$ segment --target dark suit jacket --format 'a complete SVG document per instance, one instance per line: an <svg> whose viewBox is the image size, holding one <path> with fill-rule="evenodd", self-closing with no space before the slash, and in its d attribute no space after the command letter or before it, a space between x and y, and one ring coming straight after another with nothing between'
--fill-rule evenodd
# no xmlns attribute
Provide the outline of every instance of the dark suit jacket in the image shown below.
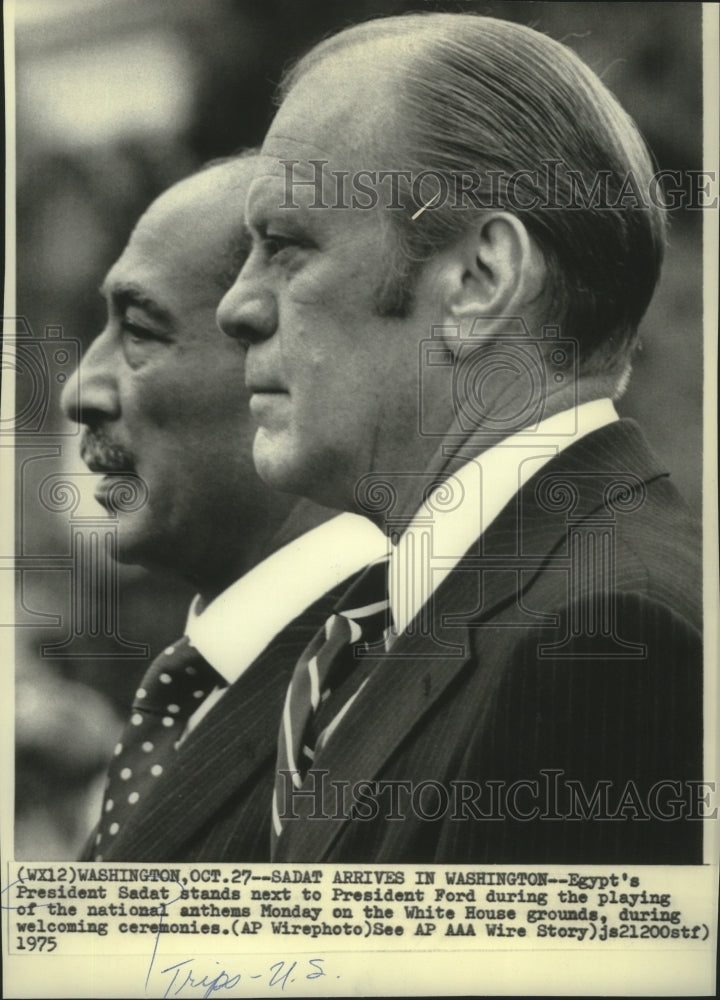
<svg viewBox="0 0 720 1000"><path fill-rule="evenodd" d="M633 421L619 421L589 435L560 453L526 484L442 584L429 604L428 629L407 630L388 654L378 655L368 681L324 749L319 751L301 791L285 801L286 822L275 852L277 861L460 863L687 863L701 861L702 823L696 818L698 794L687 782L702 780L702 671L699 531Z"/></svg>
<svg viewBox="0 0 720 1000"><path fill-rule="evenodd" d="M297 659L317 630L323 625L340 593L345 589L346 583L324 595L283 630L226 693L181 744L173 768L167 768L157 780L154 797L138 803L133 822L125 825L103 855L105 861L183 862L268 861L277 736L286 690ZM86 860L91 854L93 837L84 852Z"/></svg>

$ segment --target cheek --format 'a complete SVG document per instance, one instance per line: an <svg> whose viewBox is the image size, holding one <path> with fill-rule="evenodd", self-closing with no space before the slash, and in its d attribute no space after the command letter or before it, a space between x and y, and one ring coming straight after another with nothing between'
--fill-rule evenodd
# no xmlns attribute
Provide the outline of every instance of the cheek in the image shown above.
<svg viewBox="0 0 720 1000"><path fill-rule="evenodd" d="M324 268L314 267L289 278L285 283L284 291L280 292L281 297L285 297L289 307L294 310L314 309L324 302L332 288L332 274L323 273Z"/></svg>
<svg viewBox="0 0 720 1000"><path fill-rule="evenodd" d="M244 376L241 370L236 378L228 368L219 367L213 358L213 364L201 361L177 378L159 387L152 397L148 399L144 407L148 426L162 431L170 441L174 438L195 438L223 424L228 432L246 411L244 404Z"/></svg>
<svg viewBox="0 0 720 1000"><path fill-rule="evenodd" d="M287 281L279 296L281 310L285 310L291 323L300 319L310 332L315 323L337 325L341 330L351 327L359 318L371 315L374 304L374 291L381 278L377 258L377 247L371 243L359 245L356 240L348 240L343 250L318 253L315 259Z"/></svg>
<svg viewBox="0 0 720 1000"><path fill-rule="evenodd" d="M132 382L123 386L122 401L122 415L132 434L142 437L151 434L159 428L164 428L174 423L182 406L183 398L179 381L166 370L170 366L166 364L161 368L148 366L149 370L135 372Z"/></svg>
<svg viewBox="0 0 720 1000"><path fill-rule="evenodd" d="M332 316L319 312L314 315L299 316L280 326L280 335L262 346L269 364L277 367L294 398L295 404L299 402L298 396L312 399L327 392L332 387L334 371L337 367L334 360L338 349L338 327ZM273 360L271 356L278 352Z"/></svg>

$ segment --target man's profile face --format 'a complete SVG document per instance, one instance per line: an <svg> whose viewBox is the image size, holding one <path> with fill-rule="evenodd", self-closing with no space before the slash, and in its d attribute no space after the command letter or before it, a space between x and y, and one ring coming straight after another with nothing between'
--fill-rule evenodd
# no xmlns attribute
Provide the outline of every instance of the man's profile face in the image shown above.
<svg viewBox="0 0 720 1000"><path fill-rule="evenodd" d="M373 127L367 76L343 59L342 65L324 64L301 79L284 102L268 134L246 207L247 221L253 235L253 251L237 281L220 306L218 318L222 330L249 343L246 367L251 412L259 427L254 444L255 467L268 484L335 506L352 508L355 484L365 472L424 468L413 452L418 419L417 378L419 343L438 319L431 280L421 281L413 314L404 318L378 315L377 293L388 275L388 220L382 209L310 208L316 194L311 186L296 186L292 199L298 207L279 207L287 200L283 159L296 159L295 177L309 179L315 176L307 161L318 157L329 161L324 202L331 206L336 196L331 170L373 168L364 129Z"/></svg>
<svg viewBox="0 0 720 1000"><path fill-rule="evenodd" d="M95 495L101 504L112 507L112 494L125 474L141 479L148 497L136 510L118 512L119 559L176 570L191 576L195 566L234 577L231 555L257 534L268 514L268 492L254 472L251 457L253 428L247 414L243 347L216 330L216 305L242 262L247 246L242 210L253 165L249 160L211 168L174 187L154 203L138 223L122 255L107 274L102 289L107 308L107 324L91 346L63 399L68 416L85 424L81 455L92 470L103 474Z"/></svg>

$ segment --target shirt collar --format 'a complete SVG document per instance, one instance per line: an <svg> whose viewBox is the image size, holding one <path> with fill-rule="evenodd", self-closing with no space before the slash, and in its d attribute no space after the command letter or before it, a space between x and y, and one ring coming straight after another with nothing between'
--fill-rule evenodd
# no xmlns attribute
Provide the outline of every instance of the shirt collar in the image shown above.
<svg viewBox="0 0 720 1000"><path fill-rule="evenodd" d="M283 628L330 590L373 561L387 555L389 544L384 534L366 518L350 513L343 513L303 534L278 550L239 579L202 610L199 597L194 598L189 611L186 632L193 645L229 684L233 684Z"/></svg>
<svg viewBox="0 0 720 1000"><path fill-rule="evenodd" d="M512 435L480 454L453 473L427 497L392 551L390 569L390 603L396 634L403 632L474 542L483 534L505 506L530 478L555 456L585 435L619 418L611 399L597 399L555 414L532 427Z"/></svg>

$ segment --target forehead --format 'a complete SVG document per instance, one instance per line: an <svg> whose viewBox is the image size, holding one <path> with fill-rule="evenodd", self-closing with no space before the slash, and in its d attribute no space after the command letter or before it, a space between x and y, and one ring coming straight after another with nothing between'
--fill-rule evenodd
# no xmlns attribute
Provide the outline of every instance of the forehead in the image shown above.
<svg viewBox="0 0 720 1000"><path fill-rule="evenodd" d="M216 305L224 289L242 264L242 259L247 252L248 239L244 221L244 205L255 164L243 161L239 169L230 164L211 169L176 186L153 203L137 224L122 255L108 273L105 284L108 291L112 292L113 286L131 283L145 289L153 296L167 299L166 305L172 308L175 300L184 306L191 303Z"/></svg>
<svg viewBox="0 0 720 1000"><path fill-rule="evenodd" d="M398 69L391 59L387 42L374 41L329 55L304 73L284 99L271 125L262 148L262 155L277 158L326 158L331 168L356 170L377 168L388 136L392 133L396 109L395 98Z"/></svg>
<svg viewBox="0 0 720 1000"><path fill-rule="evenodd" d="M333 211L331 206L345 203L344 189L353 190L356 179L389 166L388 139L395 131L392 124L395 110L392 98L394 87L391 73L376 65L368 47L329 56L303 74L284 99L267 133L247 202L248 220L252 225L263 223L268 216L315 229L343 229L350 225L377 223L377 211ZM319 211L325 205L330 211Z"/></svg>

